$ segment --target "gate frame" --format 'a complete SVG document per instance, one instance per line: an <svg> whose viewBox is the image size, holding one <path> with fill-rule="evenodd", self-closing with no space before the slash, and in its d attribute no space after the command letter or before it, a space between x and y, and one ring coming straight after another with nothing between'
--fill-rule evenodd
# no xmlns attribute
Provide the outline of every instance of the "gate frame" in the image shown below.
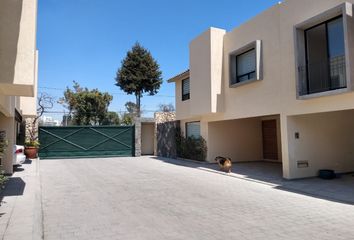
<svg viewBox="0 0 354 240"><path fill-rule="evenodd" d="M103 158L132 156L135 157L136 153L135 144L136 146L135 139L136 132L135 130L136 126L134 125L123 126L113 125L102 125L98 126L85 125L77 126L38 126L38 139L41 144L40 134L42 130L46 133L58 139L48 144L44 147L43 149L41 145L39 149L38 155L40 159L63 159L68 158L68 159L91 158ZM131 136L132 140L130 148L131 148L131 155L98 155L76 156L54 156L56 157L48 156L41 156L41 150L61 141L63 141L67 143L83 150L83 151L87 151L104 143L110 140L112 140L120 144L127 146L126 144L121 142L117 140L113 138L125 132L125 131L113 136L109 136L101 132L95 130L95 128L122 128L131 129ZM82 130L83 129L89 129L97 133L106 137L107 138L94 145L89 147L87 149L81 146L66 140L65 138L69 137ZM79 129L63 137L58 136L43 129L59 129L61 128L69 128L73 129L77 128Z"/></svg>

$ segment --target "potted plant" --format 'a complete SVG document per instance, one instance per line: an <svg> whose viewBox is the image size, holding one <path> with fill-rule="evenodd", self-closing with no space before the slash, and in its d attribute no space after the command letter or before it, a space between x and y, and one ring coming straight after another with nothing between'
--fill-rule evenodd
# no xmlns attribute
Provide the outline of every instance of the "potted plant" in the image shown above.
<svg viewBox="0 0 354 240"><path fill-rule="evenodd" d="M37 158L38 152L38 151L40 144L38 140L29 140L25 142L25 153L26 157L30 159Z"/></svg>
<svg viewBox="0 0 354 240"><path fill-rule="evenodd" d="M32 121L31 121L28 127L28 134L27 138L25 142L25 153L26 157L30 159L37 158L38 149L39 149L38 132L38 124L37 122L38 118L36 118Z"/></svg>

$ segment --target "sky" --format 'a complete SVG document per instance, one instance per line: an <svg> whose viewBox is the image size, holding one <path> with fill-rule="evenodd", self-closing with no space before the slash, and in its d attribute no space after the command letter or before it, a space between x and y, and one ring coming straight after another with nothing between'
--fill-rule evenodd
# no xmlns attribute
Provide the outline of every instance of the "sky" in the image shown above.
<svg viewBox="0 0 354 240"><path fill-rule="evenodd" d="M145 116L151 116L161 103L167 104L174 103L174 84L166 83L168 79L188 69L189 63L189 42L210 27L217 27L229 31L250 19L261 12L279 2L275 0L208 0L131 0L127 1L119 0L38 0L37 47L39 51L39 92L45 92L51 95L57 100L61 97L66 87L72 86L73 79L83 87L94 88L108 92L113 95L113 100L108 110L119 112L125 110L124 104L128 101L136 101L133 95L127 95L114 85L116 72L127 52L132 46L137 41L150 51L159 64L162 72L163 82L158 94L154 96L144 96L142 100L142 107ZM51 111L61 112L65 109L57 103ZM61 114L52 114L54 118L59 119Z"/></svg>

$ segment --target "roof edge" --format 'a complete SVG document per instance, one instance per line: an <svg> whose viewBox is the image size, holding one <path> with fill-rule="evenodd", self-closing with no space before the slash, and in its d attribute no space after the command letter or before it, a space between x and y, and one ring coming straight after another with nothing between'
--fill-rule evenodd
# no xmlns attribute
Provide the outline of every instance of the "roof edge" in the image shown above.
<svg viewBox="0 0 354 240"><path fill-rule="evenodd" d="M189 78L190 74L190 70L189 69L173 77L166 81L169 83L170 83L182 80Z"/></svg>

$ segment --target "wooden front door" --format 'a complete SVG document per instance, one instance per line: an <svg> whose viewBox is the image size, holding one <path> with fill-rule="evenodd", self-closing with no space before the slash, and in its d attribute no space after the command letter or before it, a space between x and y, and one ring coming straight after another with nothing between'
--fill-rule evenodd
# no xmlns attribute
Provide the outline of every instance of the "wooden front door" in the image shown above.
<svg viewBox="0 0 354 240"><path fill-rule="evenodd" d="M264 120L266 121L262 121L262 125L263 145L263 158L269 160L278 160L278 152L277 133L277 129L276 120Z"/></svg>

